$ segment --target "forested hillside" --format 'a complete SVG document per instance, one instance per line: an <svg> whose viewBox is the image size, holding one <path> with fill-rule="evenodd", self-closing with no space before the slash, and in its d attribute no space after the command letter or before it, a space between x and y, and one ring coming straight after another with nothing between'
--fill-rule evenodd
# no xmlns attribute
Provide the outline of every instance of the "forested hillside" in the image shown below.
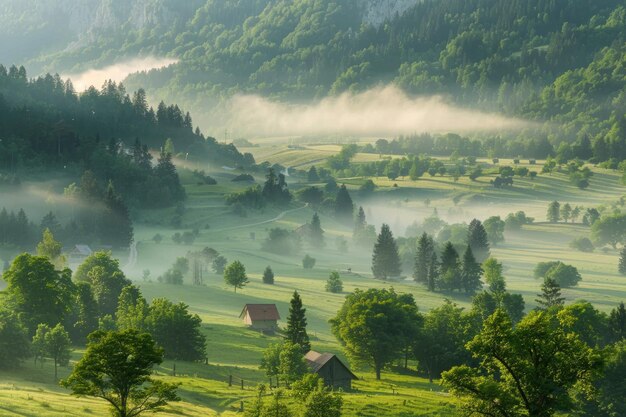
<svg viewBox="0 0 626 417"><path fill-rule="evenodd" d="M554 121L566 126L546 125L545 132L557 148L562 140L573 142L585 133L594 138L619 135L619 121L623 114L625 77L623 69L626 27L626 9L620 0L453 0L392 2L353 0L306 0L295 2L284 0L208 0L203 4L194 2L136 1L121 6L115 2L98 4L97 15L67 11L71 2L63 2L54 9L41 5L38 9L40 18L47 16L42 10L56 10L75 27L86 28L87 36L74 35L82 47L50 48L46 51L32 52L31 62L37 63L45 56L47 68L55 71L84 69L92 65L108 64L130 57L152 55L176 58L181 62L171 67L131 77L127 84L135 88L144 87L150 92L193 108L198 114L235 93L248 92L286 99L318 98L346 91L359 91L380 83L394 82L411 94L444 94L457 103L501 111L541 121ZM28 34L38 24L23 17ZM16 15L18 6L3 6Z"/></svg>

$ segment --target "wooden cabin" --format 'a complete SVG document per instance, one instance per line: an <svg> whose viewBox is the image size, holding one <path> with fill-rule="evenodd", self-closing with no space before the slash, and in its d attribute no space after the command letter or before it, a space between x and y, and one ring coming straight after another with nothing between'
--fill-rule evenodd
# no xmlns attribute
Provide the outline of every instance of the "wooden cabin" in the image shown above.
<svg viewBox="0 0 626 417"><path fill-rule="evenodd" d="M93 252L88 245L79 244L74 246L70 252L69 250L68 257L68 261L70 265L78 265L82 263L86 258L90 256Z"/></svg>
<svg viewBox="0 0 626 417"><path fill-rule="evenodd" d="M243 309L239 317L243 320L244 324L248 325L252 329L264 331L275 331L278 327L278 320L280 320L280 316L277 308L275 304L246 304Z"/></svg>
<svg viewBox="0 0 626 417"><path fill-rule="evenodd" d="M351 390L351 382L358 379L356 375L335 355L330 353L321 353L314 351L310 351L305 355L305 359L312 373L316 374L323 380L325 385L337 389L341 388L346 391Z"/></svg>

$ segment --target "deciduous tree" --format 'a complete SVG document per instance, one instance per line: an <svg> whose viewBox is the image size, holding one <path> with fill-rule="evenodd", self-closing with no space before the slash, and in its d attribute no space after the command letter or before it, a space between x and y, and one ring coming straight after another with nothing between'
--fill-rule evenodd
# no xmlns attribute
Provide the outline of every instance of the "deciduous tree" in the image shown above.
<svg viewBox="0 0 626 417"><path fill-rule="evenodd" d="M591 349L574 334L566 332L554 316L546 312L532 312L515 327L505 312L499 309L486 320L483 329L466 347L478 361L478 366L461 365L443 373L444 384L455 394L463 398L462 408L468 413L501 417L521 416L536 417L551 417L558 411L571 409L571 390L576 386L581 389L589 389L601 362L598 354Z"/></svg>
<svg viewBox="0 0 626 417"><path fill-rule="evenodd" d="M239 261L233 261L224 271L224 279L227 284L233 286L235 293L238 288L243 288L249 282L244 265Z"/></svg>
<svg viewBox="0 0 626 417"><path fill-rule="evenodd" d="M352 360L371 365L376 373L376 378L380 379L382 369L396 359L400 357L404 350L414 338L415 326L419 319L416 305L411 295L397 295L393 289L371 289L364 291L358 289L353 293L348 295L342 307L337 314L331 321L333 333L343 345L348 356Z"/></svg>
<svg viewBox="0 0 626 417"><path fill-rule="evenodd" d="M13 308L32 335L39 324L43 323L53 326L64 321L66 315L70 312L75 288L71 280L71 271L67 269L63 271L56 271L53 264L45 257L35 256L25 253L16 257L8 270L3 274L3 278L8 284L6 290Z"/></svg>
<svg viewBox="0 0 626 417"><path fill-rule="evenodd" d="M112 417L135 417L147 412L158 411L169 402L180 400L176 393L177 385L167 383L151 378L153 367L163 361L163 350L155 342L150 335L132 329L120 332L95 332L90 335L87 350L70 375L62 384L72 390L72 394L79 396L90 396L103 399L110 404Z"/></svg>

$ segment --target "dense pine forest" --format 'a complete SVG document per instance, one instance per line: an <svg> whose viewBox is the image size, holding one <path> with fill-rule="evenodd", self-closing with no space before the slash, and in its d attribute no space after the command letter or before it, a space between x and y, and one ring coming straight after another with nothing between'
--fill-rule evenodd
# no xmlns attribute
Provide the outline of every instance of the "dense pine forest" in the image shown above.
<svg viewBox="0 0 626 417"><path fill-rule="evenodd" d="M368 3L351 0L323 2L310 0L297 2L259 0L248 2L230 1L208 1L191 15L187 6L172 4L165 6L178 16L175 25L151 26L134 30L100 31L90 47L56 53L49 57L55 68L80 68L79 62L102 62L101 56L120 57L148 54L175 56L181 62L169 68L133 77L129 83L205 109L226 95L241 91L292 99L313 98L348 91L359 91L380 83L394 82L411 94L446 94L456 102L560 124L558 130L548 123L544 129L556 148L561 141L572 143L582 135L605 136L608 143L617 140L622 129L623 88L624 34L626 10L618 0L587 1L547 0L517 1L491 0L420 1L405 12L377 26L361 20Z"/></svg>

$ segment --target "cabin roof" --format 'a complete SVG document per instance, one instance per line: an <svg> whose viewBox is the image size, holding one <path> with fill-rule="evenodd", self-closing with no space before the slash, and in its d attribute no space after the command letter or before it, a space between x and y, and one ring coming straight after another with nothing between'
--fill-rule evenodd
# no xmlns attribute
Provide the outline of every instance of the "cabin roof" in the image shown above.
<svg viewBox="0 0 626 417"><path fill-rule="evenodd" d="M78 244L76 245L75 245L71 253L73 254L80 255L88 256L92 254L92 252L91 248L87 245L82 244Z"/></svg>
<svg viewBox="0 0 626 417"><path fill-rule="evenodd" d="M335 354L327 353L321 353L311 350L305 355L305 359L312 372L316 373L321 370L324 366L334 358L339 362L354 379L359 379Z"/></svg>
<svg viewBox="0 0 626 417"><path fill-rule="evenodd" d="M277 308L275 304L246 304L243 309L239 317L242 318L248 313L250 315L250 319L254 321L275 320L280 320L280 316Z"/></svg>

